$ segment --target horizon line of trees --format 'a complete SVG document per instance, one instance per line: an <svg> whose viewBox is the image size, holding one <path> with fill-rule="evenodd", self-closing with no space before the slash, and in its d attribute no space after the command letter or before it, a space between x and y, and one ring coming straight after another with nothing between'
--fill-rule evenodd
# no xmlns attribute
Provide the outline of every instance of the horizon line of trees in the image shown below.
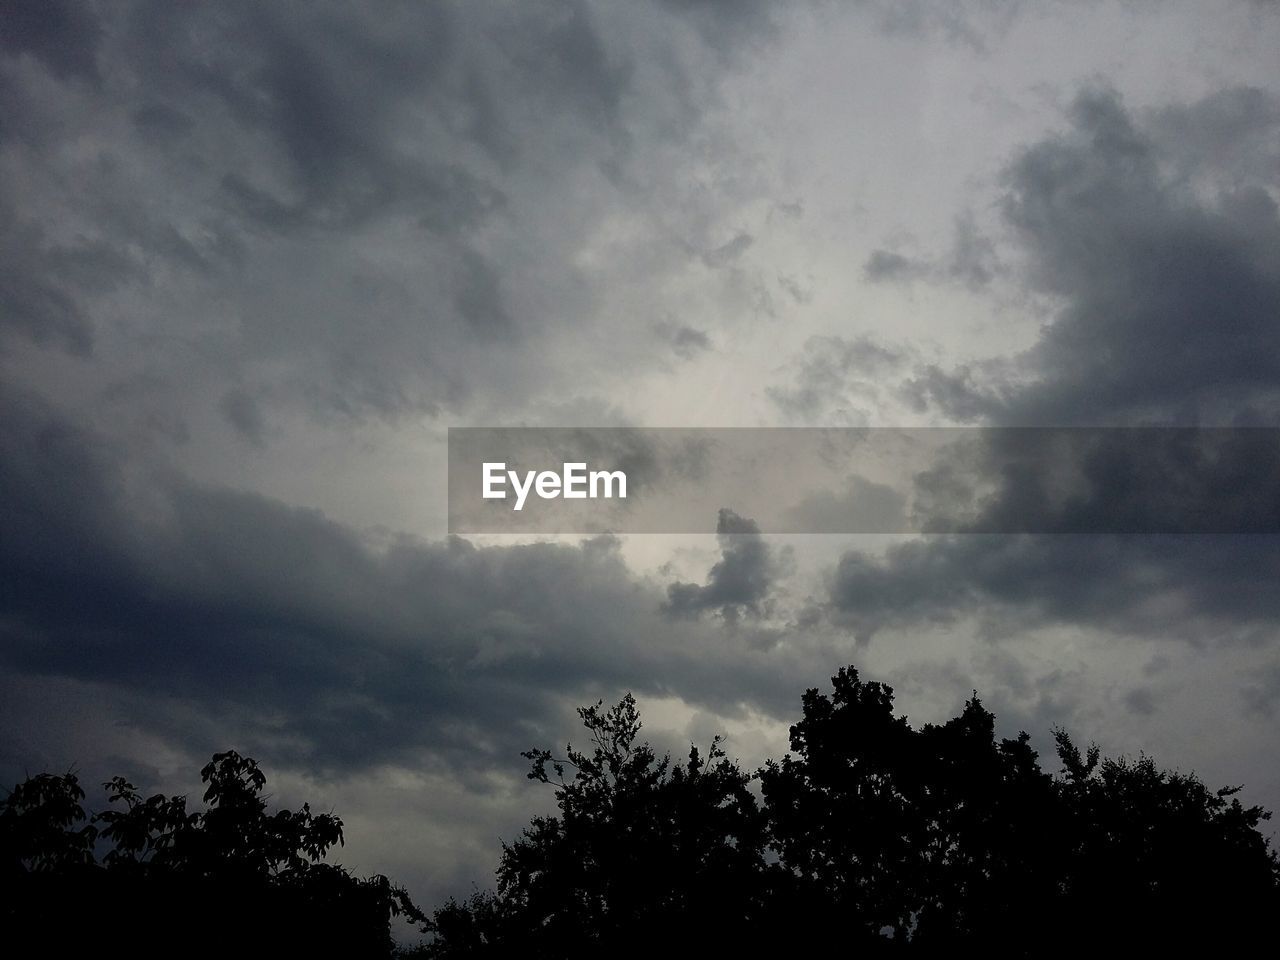
<svg viewBox="0 0 1280 960"><path fill-rule="evenodd" d="M727 756L720 738L676 763L638 738L642 726L633 696L578 709L590 743L585 749L526 751L530 779L553 787L558 814L534 817L519 837L502 845L495 887L425 912L385 877L360 879L323 858L342 838L341 819L309 810L267 812L262 770L236 752L219 753L203 770L206 810L188 813L185 797L143 797L122 777L107 782L110 809L87 818L74 775L29 777L0 802L0 852L6 929L85 931L84 943L176 948L192 939L249 957L314 948L351 956L530 957L640 956L666 950L766 955L831 944L872 956L925 955L964 945L998 956L1076 956L1087 949L1219 950L1268 936L1280 902L1280 861L1259 826L1271 813L1239 802L1237 786L1211 790L1194 775L1160 770L1149 757L1103 759L1096 744L1081 751L1064 730L1053 731L1061 773L1045 773L1027 735L997 740L993 716L975 694L956 718L915 729L893 712L893 690L847 667L833 676L831 693L806 690L787 756L749 772ZM389 921L398 914L431 937L414 947L395 947Z"/></svg>
<svg viewBox="0 0 1280 960"><path fill-rule="evenodd" d="M422 954L432 957L576 957L602 950L629 957L671 947L749 955L791 954L807 946L831 944L872 956L925 955L964 945L999 956L1076 956L1089 948L1186 951L1247 943L1271 935L1280 900L1280 862L1258 827L1271 813L1238 801L1239 786L1210 790L1194 775L1160 770L1151 759L1103 759L1096 744L1081 751L1063 729L1053 731L1061 774L1045 773L1025 731L1013 739L996 739L994 717L974 694L958 717L914 729L893 711L893 691L848 667L835 674L829 695L810 688L802 698L803 717L790 728L790 753L752 773L727 757L718 739L705 757L693 746L686 762L674 764L637 739L642 724L630 694L609 711L601 703L578 711L592 745L586 750L529 750L530 778L553 786L560 815L536 818L517 840L503 845L496 888L437 908L429 925L437 939Z"/></svg>

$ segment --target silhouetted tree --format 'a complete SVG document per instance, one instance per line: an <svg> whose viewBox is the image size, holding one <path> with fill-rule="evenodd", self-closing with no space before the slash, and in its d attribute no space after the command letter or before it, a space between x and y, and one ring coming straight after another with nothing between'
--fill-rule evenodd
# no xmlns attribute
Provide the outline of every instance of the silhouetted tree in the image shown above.
<svg viewBox="0 0 1280 960"><path fill-rule="evenodd" d="M808 930L857 929L860 935L916 944L1004 941L1020 930L1033 931L1044 921L1044 908L1054 897L1054 880L1043 865L1061 859L1053 830L1060 815L1051 778L1040 770L1027 736L996 742L993 717L974 696L957 717L940 726L928 724L916 731L894 713L891 687L861 680L851 667L835 675L830 697L811 688L803 697L803 719L790 729L791 753L780 762L769 761L760 774L773 843L792 881L788 892L792 914L805 916Z"/></svg>
<svg viewBox="0 0 1280 960"><path fill-rule="evenodd" d="M532 778L555 785L560 816L535 818L520 840L503 847L497 890L444 905L432 917L430 956L574 956L605 949L624 956L696 948L756 955L821 943L871 955L933 955L945 948L970 947L998 956L1065 956L1098 949L1184 952L1193 947L1221 949L1267 933L1280 901L1280 864L1258 827L1268 812L1239 804L1234 787L1211 792L1195 776L1159 771L1151 760L1101 760L1096 745L1081 753L1064 732L1055 732L1061 775L1045 773L1027 735L998 740L993 716L974 695L955 719L914 729L893 711L893 690L847 668L834 676L832 693L805 692L802 719L790 729L790 754L757 772L764 804L756 804L746 775L714 744L706 763L694 749L687 765L673 767L636 740L640 724L630 695L611 711L580 710L595 750L555 759L549 751L531 750Z"/></svg>
<svg viewBox="0 0 1280 960"><path fill-rule="evenodd" d="M87 817L77 776L42 774L16 786L0 804L0 860L3 871L3 915L6 932L44 937L56 929L63 950L101 950L106 943L139 955L226 953L241 956L290 955L303 950L339 951L358 956L389 956L394 948L388 927L393 914L425 921L404 891L381 876L361 880L339 866L322 862L328 851L343 840L341 819L332 814L314 814L305 803L301 810L266 812L265 776L254 761L231 751L215 755L203 771L205 809L188 813L185 797L156 795L144 799L130 782L118 776L104 784L111 807Z"/></svg>
<svg viewBox="0 0 1280 960"><path fill-rule="evenodd" d="M655 950L666 944L682 953L699 948L741 946L765 904L764 820L748 785L751 778L726 757L717 737L705 757L693 746L685 763L674 764L637 740L641 724L631 695L606 711L602 703L578 710L592 745L589 752L568 747L562 759L543 749L524 753L533 762L529 778L554 786L560 816L535 818L519 839L503 846L496 894L478 894L465 904L452 901L436 912L431 925L437 940L427 955L443 957L517 953L537 957L574 957L602 951L624 955Z"/></svg>
<svg viewBox="0 0 1280 960"><path fill-rule="evenodd" d="M309 809L268 811L261 769L235 752L219 753L203 770L205 808L188 812L185 797L143 796L123 777L107 782L109 808L89 816L75 775L29 777L0 802L0 920L11 941L56 933L63 952L118 949L141 955L184 953L391 955L390 918L401 912L434 934L412 954L435 957L576 957L605 952L619 958L663 952L763 955L819 943L870 956L924 955L965 946L997 956L1077 956L1087 950L1185 953L1246 945L1267 935L1280 903L1280 862L1259 829L1269 812L1240 804L1235 787L1212 791L1193 775L1159 770L1151 759L1103 759L1095 744L1082 752L1064 731L1054 731L1061 774L1044 772L1026 734L998 740L993 716L974 694L957 718L915 729L893 711L893 691L847 668L836 674L830 694L807 690L786 756L749 775L727 758L720 739L677 764L642 742L634 698L580 709L590 748L527 751L531 779L552 786L559 815L535 817L519 838L503 846L495 890L445 904L428 919L386 878L359 879L323 858L343 837L339 818Z"/></svg>
<svg viewBox="0 0 1280 960"><path fill-rule="evenodd" d="M1068 814L1059 822L1060 839L1068 846L1059 878L1066 913L1094 917L1096 929L1111 941L1147 949L1160 945L1180 954L1197 945L1221 950L1226 945L1257 943L1273 936L1280 905L1277 893L1277 858L1258 826L1272 815L1258 806L1244 807L1236 797L1239 786L1210 790L1196 776L1159 770L1151 758L1099 760L1098 748L1091 746L1083 757L1064 731L1054 731L1065 773L1057 785Z"/></svg>

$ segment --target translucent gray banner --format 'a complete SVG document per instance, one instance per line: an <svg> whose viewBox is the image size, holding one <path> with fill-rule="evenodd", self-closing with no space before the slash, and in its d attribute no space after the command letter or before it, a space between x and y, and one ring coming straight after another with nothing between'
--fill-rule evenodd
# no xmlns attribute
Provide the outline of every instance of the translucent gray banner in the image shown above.
<svg viewBox="0 0 1280 960"><path fill-rule="evenodd" d="M721 508L753 520L763 533L1280 533L1280 430L1268 428L983 428L452 428L448 435L449 529L451 533L714 533Z"/></svg>

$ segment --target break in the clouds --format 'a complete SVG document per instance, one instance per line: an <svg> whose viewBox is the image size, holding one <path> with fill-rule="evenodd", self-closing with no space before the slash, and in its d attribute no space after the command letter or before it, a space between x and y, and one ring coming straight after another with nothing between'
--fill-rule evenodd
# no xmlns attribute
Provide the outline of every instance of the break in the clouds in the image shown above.
<svg viewBox="0 0 1280 960"><path fill-rule="evenodd" d="M576 705L634 688L667 744L728 727L751 763L783 748L799 693L850 660L898 685L904 707L922 718L954 709L976 686L1003 719L1041 737L1052 723L1258 790L1274 806L1280 785L1265 773L1276 717L1277 550L1269 536L960 536L850 543L829 536L784 544L755 530L743 505L722 500L717 537L474 542L444 537L446 426L1276 425L1280 419L1280 83L1274 3L1006 4L934 2L784 5L646 0L635 3L124 3L9 0L0 17L0 770L102 761L153 788L212 748L248 748L289 783L324 783L384 867L433 897L486 881L499 833L525 819L518 750L561 739ZM967 506L978 527L1038 505L1046 528L1163 509L1123 498L1160 468L1096 451L1086 497L1042 502L1045 461L1010 470L1010 450L980 443L917 478L913 497L855 476L800 506L811 524L853 512L890 531L912 505ZM1202 490L1168 490L1168 506L1231 487L1230 458L1212 460ZM1238 517L1275 507L1264 485L1224 502ZM392 811L378 789L409 779L423 791ZM1229 730L1212 750L1198 731Z"/></svg>

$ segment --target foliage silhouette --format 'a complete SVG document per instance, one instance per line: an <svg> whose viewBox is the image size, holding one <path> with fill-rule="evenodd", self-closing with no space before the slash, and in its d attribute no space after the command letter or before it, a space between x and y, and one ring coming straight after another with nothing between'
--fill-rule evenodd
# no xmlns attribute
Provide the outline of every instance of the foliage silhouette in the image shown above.
<svg viewBox="0 0 1280 960"><path fill-rule="evenodd" d="M216 754L201 771L206 809L188 812L185 796L143 798L129 781L117 776L104 784L110 808L86 817L83 791L75 774L35 776L16 786L0 804L0 861L4 928L14 935L28 934L32 943L56 929L63 950L100 950L107 942L142 955L185 953L255 956L313 950L363 956L391 956L390 917L403 914L411 921L426 921L402 889L380 876L358 879L342 867L322 862L330 849L343 842L342 821L333 814L314 814L305 803L300 810L267 812L264 774L253 760L232 751Z"/></svg>
<svg viewBox="0 0 1280 960"><path fill-rule="evenodd" d="M1095 744L1081 752L1065 731L1053 731L1061 773L1044 772L1026 734L998 740L993 716L975 695L947 723L913 727L893 710L893 690L846 667L833 676L831 692L806 691L787 755L752 773L728 758L720 738L678 763L640 741L641 721L631 695L607 710L602 702L579 710L589 747L527 751L531 779L553 788L558 815L535 817L519 838L502 846L496 889L442 905L428 918L386 877L360 879L323 859L343 839L341 819L330 813L268 808L264 775L252 759L221 752L203 769L204 808L188 811L186 797L143 796L123 777L106 782L108 808L90 816L76 775L29 777L0 802L0 920L15 942L56 943L65 952L124 948L136 954L298 955L571 958L604 952L619 957L671 952L770 955L818 944L873 956L929 956L963 946L1001 957L1077 957L1086 950L1186 953L1250 945L1267 934L1280 905L1280 862L1259 827L1271 814L1239 803L1237 787L1212 791L1193 775L1160 770L1150 758L1104 760ZM388 927L397 914L428 930L433 939L409 951L396 951Z"/></svg>
<svg viewBox="0 0 1280 960"><path fill-rule="evenodd" d="M1211 792L1194 776L1158 770L1150 758L1102 760L1096 745L1081 753L1064 731L1054 731L1061 774L1045 773L1027 735L997 740L993 716L974 694L955 719L914 729L893 711L893 690L846 668L836 673L831 693L805 692L802 718L790 731L790 754L749 775L728 759L717 740L705 760L694 748L686 764L675 765L636 740L641 726L631 695L609 711L600 704L579 711L594 748L557 759L547 750L530 750L531 778L554 786L559 816L535 818L519 840L503 846L495 891L444 904L427 925L435 937L422 954L433 957L571 957L606 951L623 957L661 950L791 954L806 944L835 944L873 956L932 955L945 948L970 946L998 956L1077 956L1085 949L1188 950L1246 944L1268 932L1280 902L1280 863L1258 826L1270 813L1240 804L1234 787ZM758 779L761 802L749 787Z"/></svg>
<svg viewBox="0 0 1280 960"><path fill-rule="evenodd" d="M636 740L641 726L633 698L628 694L617 706L604 711L602 702L578 711L593 746L586 752L569 747L561 760L545 749L525 752L532 765L529 778L554 786L560 816L535 818L519 839L503 846L496 894L479 893L466 903L451 901L435 913L431 927L437 938L427 956L508 955L572 957L602 950L627 953L658 938L679 944L681 952L714 945L720 950L748 943L748 930L766 904L765 822L746 775L726 757L718 737L704 756L695 746L682 764Z"/></svg>

